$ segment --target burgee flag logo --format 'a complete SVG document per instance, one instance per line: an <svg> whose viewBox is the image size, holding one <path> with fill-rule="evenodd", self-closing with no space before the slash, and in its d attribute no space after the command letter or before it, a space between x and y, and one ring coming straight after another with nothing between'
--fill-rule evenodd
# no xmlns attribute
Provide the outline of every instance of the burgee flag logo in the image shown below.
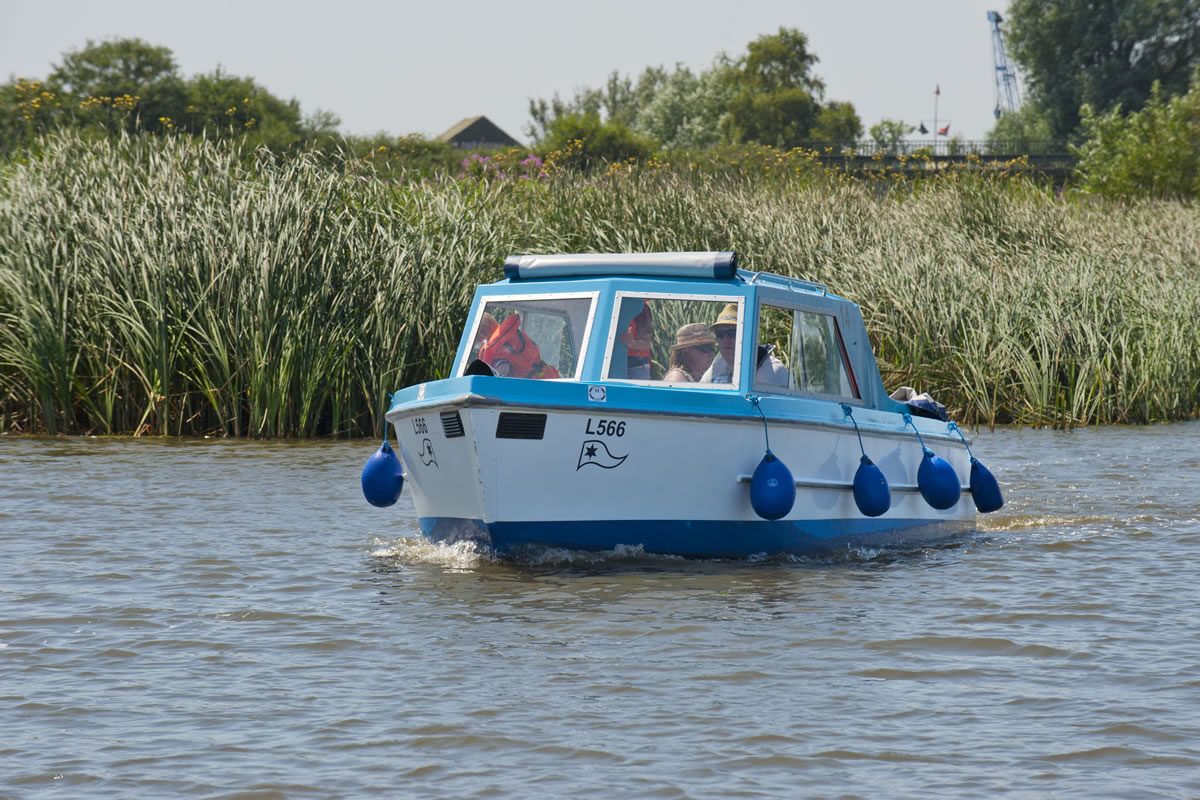
<svg viewBox="0 0 1200 800"><path fill-rule="evenodd" d="M593 464L605 469L611 469L621 465L629 455L614 456L603 441L595 439L585 440L582 444L577 466L577 471L587 464Z"/></svg>

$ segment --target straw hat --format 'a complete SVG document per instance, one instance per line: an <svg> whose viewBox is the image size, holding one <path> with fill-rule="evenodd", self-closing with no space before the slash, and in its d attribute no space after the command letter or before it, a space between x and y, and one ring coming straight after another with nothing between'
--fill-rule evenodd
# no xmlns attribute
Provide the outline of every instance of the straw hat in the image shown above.
<svg viewBox="0 0 1200 800"><path fill-rule="evenodd" d="M702 345L711 346L715 345L714 337L705 323L690 323L678 328L675 343L670 349L672 353L685 348Z"/></svg>
<svg viewBox="0 0 1200 800"><path fill-rule="evenodd" d="M736 326L738 321L738 304L734 302L727 303L718 316L717 320L709 327L714 329L719 326L725 325Z"/></svg>

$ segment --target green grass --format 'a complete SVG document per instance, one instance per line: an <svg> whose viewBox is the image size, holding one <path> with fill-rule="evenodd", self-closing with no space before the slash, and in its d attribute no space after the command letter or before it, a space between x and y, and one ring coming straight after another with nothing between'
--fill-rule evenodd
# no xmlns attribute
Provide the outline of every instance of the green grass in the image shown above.
<svg viewBox="0 0 1200 800"><path fill-rule="evenodd" d="M505 255L523 252L738 250L744 266L819 281L861 305L888 389L903 383L934 394L964 423L1070 425L1179 419L1197 415L1200 383L1200 208L1193 204L1149 201L1117 204L1086 197L1058 198L1027 181L963 171L925 181L864 181L785 166L743 172L643 166L593 178L558 173L548 181L382 180L362 165L338 170L316 153L281 161L266 155L248 160L225 144L150 136L94 141L67 133L40 140L34 151L0 164L0 422L5 428L37 432L280 437L379 435L389 393L410 383L444 376L450 365L474 286L498 278Z"/></svg>

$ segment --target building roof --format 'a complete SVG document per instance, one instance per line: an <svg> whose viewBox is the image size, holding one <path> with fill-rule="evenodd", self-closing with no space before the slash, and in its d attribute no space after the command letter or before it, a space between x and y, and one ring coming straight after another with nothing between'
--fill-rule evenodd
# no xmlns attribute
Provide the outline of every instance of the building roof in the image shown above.
<svg viewBox="0 0 1200 800"><path fill-rule="evenodd" d="M512 146L521 144L485 117L481 115L464 119L439 136L437 140L461 146L465 146L482 144Z"/></svg>

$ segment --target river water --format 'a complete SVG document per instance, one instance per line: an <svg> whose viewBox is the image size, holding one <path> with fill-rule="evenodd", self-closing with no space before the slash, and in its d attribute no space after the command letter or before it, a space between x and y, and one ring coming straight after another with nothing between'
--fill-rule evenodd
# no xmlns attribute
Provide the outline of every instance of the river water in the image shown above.
<svg viewBox="0 0 1200 800"><path fill-rule="evenodd" d="M375 444L0 438L0 798L662 797L1200 797L1200 423L1141 428L978 433L973 449L1002 482L1007 506L947 546L850 552L826 559L684 560L628 551L594 555L547 550L513 562L422 541L406 498L389 510L374 509L360 499L357 475Z"/></svg>

